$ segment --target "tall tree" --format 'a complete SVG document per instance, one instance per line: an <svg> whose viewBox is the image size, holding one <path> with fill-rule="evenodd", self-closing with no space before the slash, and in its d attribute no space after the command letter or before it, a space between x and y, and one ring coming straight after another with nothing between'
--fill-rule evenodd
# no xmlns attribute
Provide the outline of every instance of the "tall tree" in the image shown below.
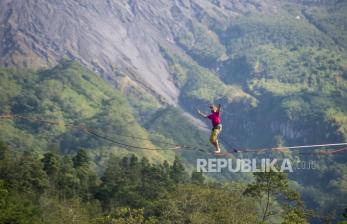
<svg viewBox="0 0 347 224"><path fill-rule="evenodd" d="M73 167L73 164L70 158L66 156L65 155L62 159L61 163L61 167L58 173L57 186L58 191L59 189L59 197L62 199L72 198L72 197L76 196L76 192L78 188L79 184L79 180L77 177L76 172Z"/></svg>
<svg viewBox="0 0 347 224"><path fill-rule="evenodd" d="M10 153L10 149L1 141L0 142L0 179L8 180L9 178L11 167L11 166L13 163L12 158Z"/></svg>
<svg viewBox="0 0 347 224"><path fill-rule="evenodd" d="M307 223L303 212L302 204L299 199L299 195L297 192L290 190L288 183L288 179L283 172L276 172L270 169L270 171L264 172L258 172L254 173L255 182L248 185L244 192L244 196L245 195L257 198L261 209L261 216L260 220L263 222L267 221L270 217L278 214L275 209L275 200L277 199L282 202L282 206L285 211L284 214L285 219L283 223L298 223L302 224Z"/></svg>
<svg viewBox="0 0 347 224"><path fill-rule="evenodd" d="M73 159L73 164L74 168L78 168L84 166L89 166L90 160L88 155L86 151L82 149L78 151L76 155Z"/></svg>
<svg viewBox="0 0 347 224"><path fill-rule="evenodd" d="M42 194L48 185L48 179L46 173L44 172L42 164L38 157L33 153L26 150L20 158L18 163L14 171L13 170L14 176L13 183L16 188L21 192L38 194Z"/></svg>
<svg viewBox="0 0 347 224"><path fill-rule="evenodd" d="M43 168L46 173L48 176L49 180L55 182L57 178L58 174L61 164L61 160L60 156L54 153L48 152L50 153L45 153L43 159L42 157Z"/></svg>
<svg viewBox="0 0 347 224"><path fill-rule="evenodd" d="M91 170L90 165L91 162L89 157L86 151L82 149L77 152L77 153L75 157L73 157L73 165L75 169L77 177L78 177L79 181L79 188L78 190L80 194L84 200L89 200L91 196L91 192L94 187L95 187L96 183L96 176L95 172Z"/></svg>
<svg viewBox="0 0 347 224"><path fill-rule="evenodd" d="M180 158L176 155L171 170L171 177L174 181L176 183L183 183L187 181L187 172L186 174L185 169L182 162Z"/></svg>

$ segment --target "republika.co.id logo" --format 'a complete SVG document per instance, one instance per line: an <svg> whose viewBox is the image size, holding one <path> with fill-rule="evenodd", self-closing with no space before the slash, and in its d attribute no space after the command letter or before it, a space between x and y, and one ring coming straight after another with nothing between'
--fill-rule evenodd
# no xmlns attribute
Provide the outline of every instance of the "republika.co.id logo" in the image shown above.
<svg viewBox="0 0 347 224"><path fill-rule="evenodd" d="M293 172L293 167L291 161L288 159L284 159L282 160L265 158L263 159L236 159L214 158L210 158L208 159L197 159L197 172L203 172L207 173L210 172L214 173L219 172L226 170L230 172L271 172L269 171L278 172Z"/></svg>

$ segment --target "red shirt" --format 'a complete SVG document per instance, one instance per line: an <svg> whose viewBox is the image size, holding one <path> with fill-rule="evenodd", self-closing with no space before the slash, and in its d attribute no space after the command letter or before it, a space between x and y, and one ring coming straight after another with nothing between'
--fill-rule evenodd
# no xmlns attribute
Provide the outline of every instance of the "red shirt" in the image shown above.
<svg viewBox="0 0 347 224"><path fill-rule="evenodd" d="M219 124L221 123L220 112L215 112L209 115L208 116L208 117L211 121L212 122L212 126L215 127Z"/></svg>

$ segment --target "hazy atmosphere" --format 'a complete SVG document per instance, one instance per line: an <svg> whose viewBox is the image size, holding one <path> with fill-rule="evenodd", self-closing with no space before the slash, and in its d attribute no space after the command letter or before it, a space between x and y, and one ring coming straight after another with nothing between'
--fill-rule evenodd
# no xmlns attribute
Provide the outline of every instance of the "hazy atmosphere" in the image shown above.
<svg viewBox="0 0 347 224"><path fill-rule="evenodd" d="M226 224L270 223L295 224L347 223L347 1L341 0L55 0L0 0L0 224L62 223L123 224L187 223Z"/></svg>

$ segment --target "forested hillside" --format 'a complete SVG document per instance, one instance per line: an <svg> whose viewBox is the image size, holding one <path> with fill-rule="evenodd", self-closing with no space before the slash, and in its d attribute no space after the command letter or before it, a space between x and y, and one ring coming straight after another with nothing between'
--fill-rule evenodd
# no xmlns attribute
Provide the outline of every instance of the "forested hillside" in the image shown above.
<svg viewBox="0 0 347 224"><path fill-rule="evenodd" d="M146 157L140 159L134 155L126 157L109 157L105 170L101 175L97 175L91 167L91 161L86 150L80 150L72 157L60 154L54 151L39 154L31 151L17 152L0 142L0 223L88 223L103 224L116 223L120 224L191 223L253 223L268 220L285 223L306 223L305 214L297 193L288 187L288 178L282 173L264 173L256 176L256 181L246 186L237 183L225 184L206 182L201 173L194 172L190 175L185 170L182 163L177 156L171 165L166 161L156 164L150 163ZM267 210L258 214L257 210L258 202L265 202L270 199L261 195L266 194L273 199L278 199L275 205L271 203ZM266 183L271 183L272 187L268 188Z"/></svg>
<svg viewBox="0 0 347 224"><path fill-rule="evenodd" d="M191 144L199 147L199 141L204 141L204 134L195 129L177 109L171 108L166 109L166 113L162 115L157 112L147 113L149 125L148 130L141 126L135 116L132 108L125 97L94 74L71 61L62 61L58 66L47 70L34 71L19 69L1 69L0 74L1 80L0 87L2 91L0 95L1 114L28 115L38 119L55 122L61 122L57 125L51 125L33 120L24 120L18 119L1 121L1 138L8 144L20 151L31 150L43 152L50 148L55 148L66 154L74 153L79 149L87 149L95 158L99 158L97 165L102 166L104 159L113 154L118 155L126 155L129 151L134 152L139 156L145 155L153 161L173 160L175 152L166 150L167 145L161 145L160 141L174 144L176 140L182 144L185 139L180 139L175 135L161 131L166 124L160 124L156 121L150 121L152 115L158 120L169 112L170 116L182 120L183 127L179 122L175 128L182 128L181 134L187 136L191 135L194 140ZM109 142L86 133L77 128L66 127L65 124L83 125L94 130L102 135L122 143L145 148L163 148L163 150L144 150L133 148L128 148ZM159 108L155 103L148 108ZM154 122L158 123L151 131ZM130 136L137 137L136 140Z"/></svg>
<svg viewBox="0 0 347 224"><path fill-rule="evenodd" d="M332 147L246 153L243 149L269 148L279 146L308 145L347 142L347 2L339 0L256 0L238 1L234 0L122 1L32 1L8 0L0 2L0 79L0 114L21 114L59 123L54 125L43 124L31 119L2 119L0 123L0 138L4 143L2 148L10 151L10 162L0 162L9 170L29 160L31 170L38 170L33 181L38 187L30 187L29 194L24 196L28 206L19 206L16 194L33 183L22 182L16 183L17 176L1 176L0 192L5 198L0 204L5 214L17 213L16 207L38 222L47 223L44 217L50 217L54 220L62 214L68 215L66 205L71 205L81 219L79 223L123 223L127 221L135 223L162 223L166 220L176 220L180 223L251 223L263 221L277 223L304 223L306 219L313 223L325 223L342 221L347 197L347 156L345 148ZM260 177L236 173L208 174L205 178L218 183L202 185L200 174L193 174L198 181L187 177L195 167L197 158L207 158L212 148L208 142L208 134L203 131L185 113L196 116L196 109L207 110L211 103L222 104L223 129L221 136L224 150L239 149L230 158L289 158L292 162L315 161L315 170L296 170L288 175L290 181L277 185L280 192L291 189L301 193L302 206L296 194L279 194L275 189L270 201L277 214L273 216L263 213L265 205L253 204L249 201L262 202L265 187ZM88 184L84 183L74 159L80 150L89 156ZM145 150L126 147L69 126L65 124L85 125L105 137L125 144L158 150ZM183 183L178 183L172 173L174 159L180 160L188 172ZM44 167L48 157L60 163L57 173L72 173L67 177L56 176ZM160 142L192 146L184 149L168 150L169 146ZM62 189L56 180L62 177L72 189ZM144 169L150 177L149 186L140 176ZM295 199L295 206L289 209L284 199ZM342 149L337 154L319 154L321 150L328 151ZM124 170L136 159L134 172ZM152 194L142 195L142 187ZM56 214L47 208L59 208ZM235 212L234 206L246 212ZM282 181L284 177L277 175L276 180ZM22 176L32 175L20 170ZM152 186L158 186L158 192L154 192ZM189 199L192 204L181 204ZM216 207L206 208L215 203Z"/></svg>
<svg viewBox="0 0 347 224"><path fill-rule="evenodd" d="M259 5L260 10L249 10L247 14L235 17L229 24L219 23L207 15L201 17L200 22L207 25L219 37L219 41L212 41L213 35L197 27L193 28L191 34L180 37L186 53L198 63L186 60L184 56L164 51L164 55L170 64L179 86L183 84L184 94L181 102L192 111L197 107L211 101L222 103L224 107L224 137L229 141L245 147L264 147L280 145L315 144L331 142L344 142L347 138L347 110L346 106L347 94L347 52L343 43L346 37L346 18L347 6L345 2L308 3L300 4L281 1L276 7L264 9ZM346 196L345 187L346 155L342 153L335 156L319 156L297 155L295 151L282 155L272 154L276 157L291 157L295 160L315 160L319 168L315 171L296 171L291 177L298 182L308 206L328 213L339 206L343 206ZM197 66L199 70L198 75L209 85L199 84L201 81L189 82L188 77L193 78ZM213 84L219 79L204 75L210 73L221 79L224 84ZM225 85L233 86L232 92L224 90ZM217 58L216 49L220 49Z"/></svg>

